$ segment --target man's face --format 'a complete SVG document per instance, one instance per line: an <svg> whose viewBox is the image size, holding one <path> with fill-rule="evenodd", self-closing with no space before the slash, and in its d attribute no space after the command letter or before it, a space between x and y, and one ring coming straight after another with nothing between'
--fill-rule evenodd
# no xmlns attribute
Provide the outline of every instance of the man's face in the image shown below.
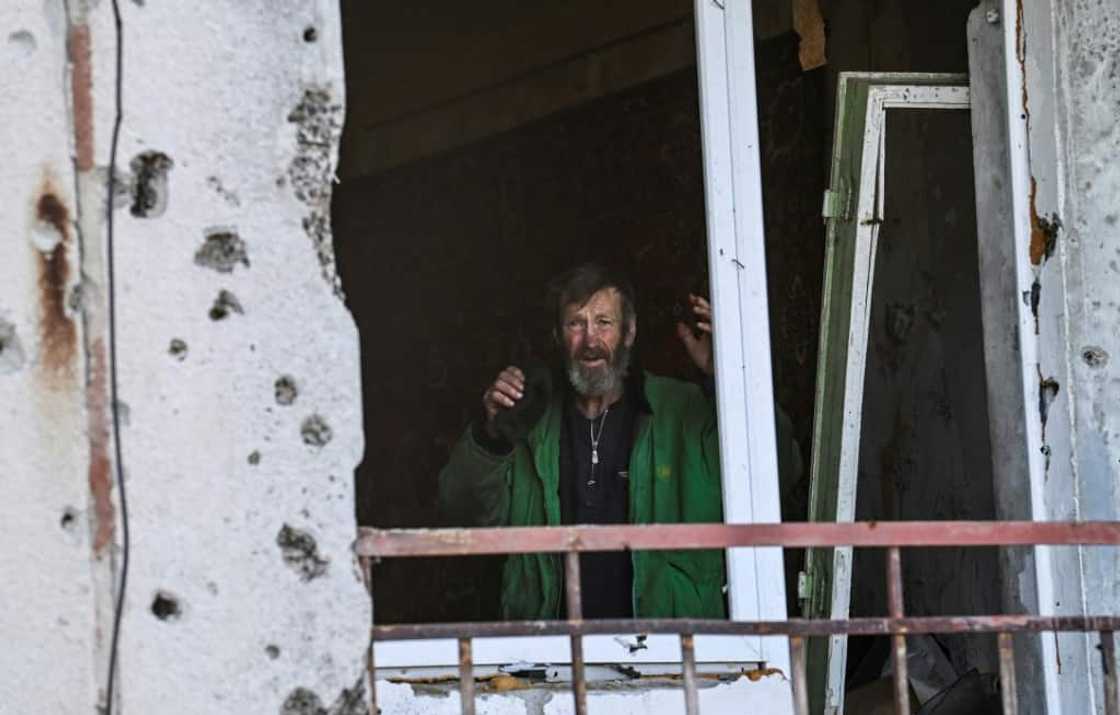
<svg viewBox="0 0 1120 715"><path fill-rule="evenodd" d="M561 337L565 351L565 360L569 379L578 393L585 396L603 396L622 385L629 363L629 350L637 336L633 319L628 326L623 323L622 296L615 288L606 288L594 293L583 306L575 303L565 306L561 321Z"/></svg>

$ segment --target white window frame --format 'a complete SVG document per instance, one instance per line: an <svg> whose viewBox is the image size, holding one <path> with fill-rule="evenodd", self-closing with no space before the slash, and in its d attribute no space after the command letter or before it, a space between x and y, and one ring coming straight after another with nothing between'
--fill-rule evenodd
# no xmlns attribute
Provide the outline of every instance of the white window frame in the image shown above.
<svg viewBox="0 0 1120 715"><path fill-rule="evenodd" d="M724 513L726 523L779 522L780 510L770 350L751 0L694 0L711 296L717 324L714 338ZM782 620L786 618L783 561L780 547L729 549L726 556L731 620ZM676 635L650 635L634 650L635 634L586 636L583 641L585 662L678 669L681 655ZM570 662L569 640L565 635L527 638L480 638L473 641L473 662L481 668L519 663L554 664ZM762 663L789 673L788 640L784 637L696 636L696 658L699 663ZM377 642L374 656L378 669L408 670L458 665L457 643L453 640Z"/></svg>

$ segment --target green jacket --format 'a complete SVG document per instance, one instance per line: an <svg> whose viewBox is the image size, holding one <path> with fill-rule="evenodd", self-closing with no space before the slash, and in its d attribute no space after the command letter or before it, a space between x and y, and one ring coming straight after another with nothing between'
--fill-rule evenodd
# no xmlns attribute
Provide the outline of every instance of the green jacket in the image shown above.
<svg viewBox="0 0 1120 715"><path fill-rule="evenodd" d="M651 412L639 412L629 466L630 522L634 523L722 522L721 480L715 404L694 384L645 373L644 394ZM560 524L559 477L559 451L564 397L555 394L544 414L522 442L517 443L509 454L496 456L478 444L470 427L453 449L450 460L439 476L440 509L458 523L476 526L532 526ZM633 552L633 616L725 618L724 582L724 554L722 550ZM549 619L561 616L563 581L560 556L553 554L509 555L504 566L501 605L503 619Z"/></svg>

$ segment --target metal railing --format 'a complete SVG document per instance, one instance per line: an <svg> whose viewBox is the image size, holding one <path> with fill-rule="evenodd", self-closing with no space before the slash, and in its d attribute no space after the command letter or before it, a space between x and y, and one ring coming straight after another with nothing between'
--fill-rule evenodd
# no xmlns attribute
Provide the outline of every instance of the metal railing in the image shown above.
<svg viewBox="0 0 1120 715"><path fill-rule="evenodd" d="M1120 627L1120 617L1011 615L904 617L901 560L901 547L1022 546L1045 545L1120 545L1120 522L935 522L786 523L778 524L677 524L626 526L588 526L421 530L380 530L361 528L354 548L372 593L373 563L379 559L430 556L473 556L524 553L561 553L565 555L567 620L383 625L372 626L371 641L455 638L459 645L459 684L463 714L475 713L475 686L471 647L473 638L492 637L567 635L571 640L571 674L575 713L582 715L588 711L582 640L585 635L626 633L675 634L680 638L685 711L690 715L699 713L694 635L700 634L789 636L794 704L797 715L807 715L806 638L839 635L891 635L895 710L900 715L910 715L906 634L963 633L997 633L1003 713L1018 713L1012 633L1050 631L1100 632L1106 715L1120 715L1113 632ZM646 619L583 620L581 610L579 553L592 551L703 549L764 546L791 548L852 546L887 549L888 617L834 620L793 618L779 621L736 621L701 619ZM374 651L371 643L368 665L373 714L377 714Z"/></svg>

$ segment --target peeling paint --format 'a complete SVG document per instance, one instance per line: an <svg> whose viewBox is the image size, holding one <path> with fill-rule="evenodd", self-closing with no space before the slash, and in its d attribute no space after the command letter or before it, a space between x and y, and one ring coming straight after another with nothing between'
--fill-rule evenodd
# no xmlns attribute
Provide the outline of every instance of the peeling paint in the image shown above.
<svg viewBox="0 0 1120 715"><path fill-rule="evenodd" d="M1036 276L1026 297L1028 301L1034 319L1035 335L1039 335L1039 310L1041 295L1041 284L1037 276Z"/></svg>
<svg viewBox="0 0 1120 715"><path fill-rule="evenodd" d="M1045 443L1045 433L1049 410L1052 404L1058 395L1060 387L1058 382L1051 377L1043 378L1040 366L1039 369L1039 413L1042 432L1042 439Z"/></svg>
<svg viewBox="0 0 1120 715"><path fill-rule="evenodd" d="M1057 214L1053 214L1048 218L1040 216L1037 209L1037 180L1032 176L1030 186L1029 199L1030 221L1031 225L1029 254L1032 265L1039 266L1045 261L1052 257L1056 246L1058 233L1062 227L1062 223Z"/></svg>

